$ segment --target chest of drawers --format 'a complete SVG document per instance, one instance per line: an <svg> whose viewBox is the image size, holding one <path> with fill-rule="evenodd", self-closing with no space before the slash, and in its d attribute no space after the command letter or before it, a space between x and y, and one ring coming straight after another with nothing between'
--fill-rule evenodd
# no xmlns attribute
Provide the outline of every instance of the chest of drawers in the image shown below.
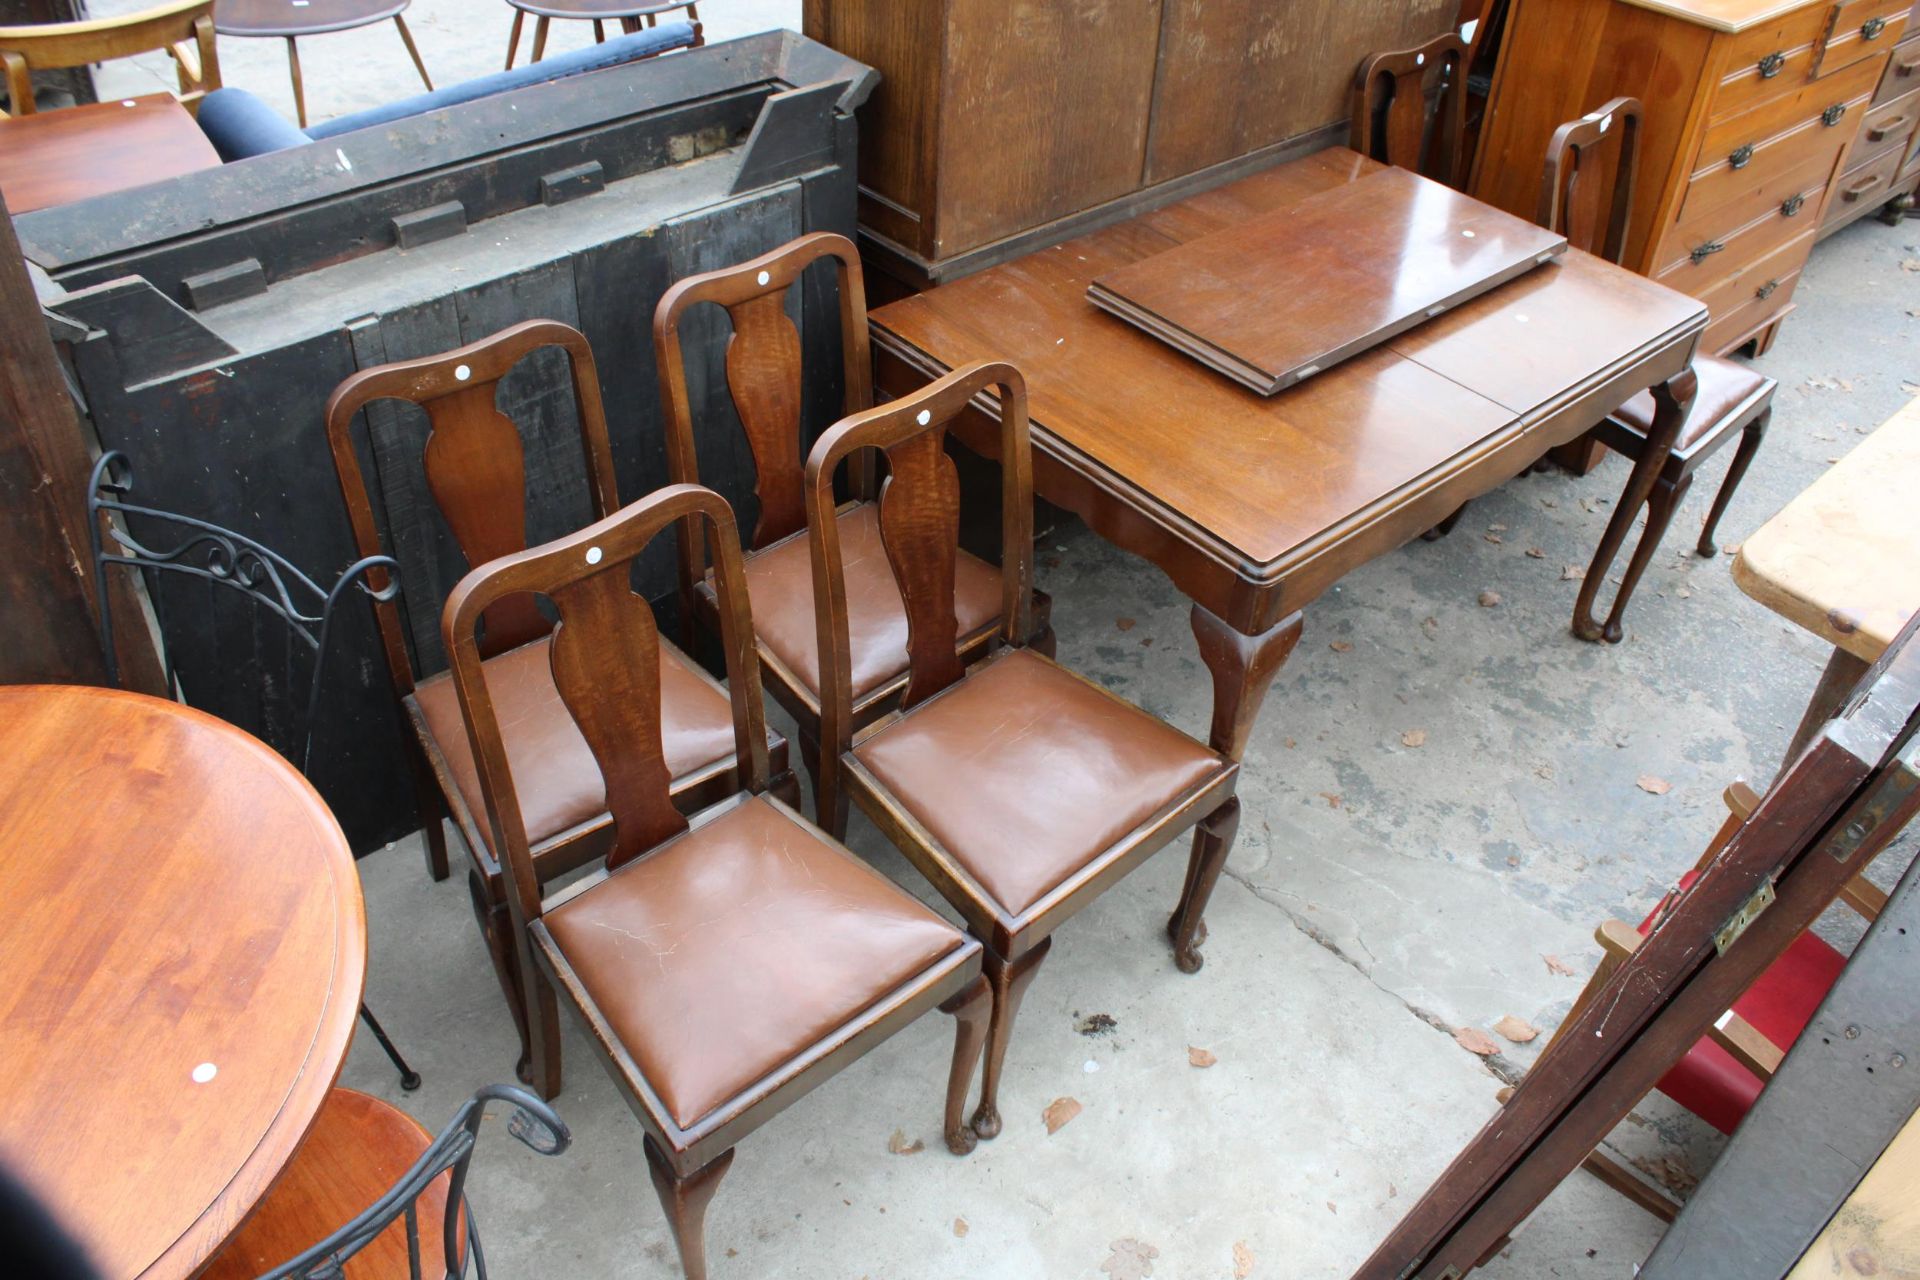
<svg viewBox="0 0 1920 1280"><path fill-rule="evenodd" d="M1632 204L1626 265L1707 303L1712 315L1701 349L1721 354L1751 342L1764 351L1790 309L1793 291L1823 220L1846 183L1865 177L1855 166L1892 156L1891 127L1864 161L1855 141L1873 131L1861 122L1907 96L1883 97L1893 51L1905 36L1914 0L1514 0L1472 175L1472 193L1507 210L1532 217L1537 207L1544 154L1554 128L1617 95L1639 98L1645 110ZM1903 151L1884 175L1891 181L1906 161Z"/></svg>
<svg viewBox="0 0 1920 1280"><path fill-rule="evenodd" d="M1875 95L1861 121L1819 229L1822 237L1861 217L1887 206L1898 197L1906 197L1894 210L1909 206L1920 183L1920 5L1918 1L1910 12L1903 38L1893 49Z"/></svg>

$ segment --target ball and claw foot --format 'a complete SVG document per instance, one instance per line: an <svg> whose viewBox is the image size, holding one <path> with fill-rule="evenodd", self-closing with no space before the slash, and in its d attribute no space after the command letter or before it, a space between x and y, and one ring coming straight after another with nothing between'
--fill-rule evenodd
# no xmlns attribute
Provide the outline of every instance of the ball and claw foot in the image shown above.
<svg viewBox="0 0 1920 1280"><path fill-rule="evenodd" d="M1198 973L1204 965L1204 957L1199 949L1207 938L1207 928L1203 919L1196 928L1191 943L1182 948L1179 941L1179 917L1177 912L1168 922L1167 932L1174 949L1174 958L1176 966L1182 973L1190 975Z"/></svg>
<svg viewBox="0 0 1920 1280"><path fill-rule="evenodd" d="M969 1124L961 1124L956 1128L945 1133L945 1142L949 1151L955 1156L966 1156L974 1150L979 1140L979 1136Z"/></svg>
<svg viewBox="0 0 1920 1280"><path fill-rule="evenodd" d="M982 1105L976 1111L970 1123L971 1130L980 1140L992 1140L1000 1134L1002 1129L1002 1119L996 1107Z"/></svg>

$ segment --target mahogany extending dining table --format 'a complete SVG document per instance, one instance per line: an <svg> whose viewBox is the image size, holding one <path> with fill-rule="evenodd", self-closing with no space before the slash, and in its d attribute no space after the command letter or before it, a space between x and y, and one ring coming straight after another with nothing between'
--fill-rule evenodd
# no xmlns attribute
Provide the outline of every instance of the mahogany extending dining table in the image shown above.
<svg viewBox="0 0 1920 1280"><path fill-rule="evenodd" d="M0 902L0 1157L86 1249L104 1276L173 1280L194 1275L259 1202L308 1133L341 1067L355 1027L367 957L361 888L345 836L322 800L296 769L264 743L207 714L138 693L65 686L0 686Z"/></svg>
<svg viewBox="0 0 1920 1280"><path fill-rule="evenodd" d="M1658 406L1653 432L1580 589L1573 630L1584 639L1601 639L1593 601L1695 393L1690 361L1708 314L1699 302L1577 249L1272 397L1259 396L1095 306L1084 295L1093 278L1211 231L1284 208L1383 167L1339 146L1302 157L876 309L871 316L877 390L898 396L973 360L1005 359L1023 370L1029 390L1036 492L1079 516L1101 536L1157 565L1192 602L1191 623L1214 690L1211 745L1241 759L1267 689L1303 633L1303 609L1350 571L1412 539L1591 427L1630 397L1651 388ZM991 459L998 449L997 402L984 394L953 429L967 447ZM1291 296L1273 300L1309 322L1342 299L1305 278ZM1352 254L1395 254L1399 245L1353 243Z"/></svg>

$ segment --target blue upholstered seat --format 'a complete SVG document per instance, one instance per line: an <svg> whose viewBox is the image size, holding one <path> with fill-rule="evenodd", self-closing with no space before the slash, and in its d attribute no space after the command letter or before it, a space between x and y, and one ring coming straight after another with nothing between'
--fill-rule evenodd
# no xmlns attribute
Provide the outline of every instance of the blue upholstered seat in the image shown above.
<svg viewBox="0 0 1920 1280"><path fill-rule="evenodd" d="M527 86L616 66L642 57L693 44L697 33L693 23L675 21L528 64L315 124L303 132L260 99L243 89L221 88L201 99L197 120L223 160L232 161L303 145L310 141L331 138Z"/></svg>

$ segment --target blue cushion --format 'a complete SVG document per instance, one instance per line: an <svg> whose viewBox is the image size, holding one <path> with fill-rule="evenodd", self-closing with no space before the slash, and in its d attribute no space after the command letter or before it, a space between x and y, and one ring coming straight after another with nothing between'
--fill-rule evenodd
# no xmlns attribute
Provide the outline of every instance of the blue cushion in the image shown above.
<svg viewBox="0 0 1920 1280"><path fill-rule="evenodd" d="M197 120L222 160L228 162L304 145L310 140L308 136L258 97L241 88L219 88L201 98Z"/></svg>
<svg viewBox="0 0 1920 1280"><path fill-rule="evenodd" d="M506 71L489 74L448 87L340 117L310 126L305 136L315 140L332 137L535 84L611 67L648 55L693 44L696 30L692 22L667 23Z"/></svg>

